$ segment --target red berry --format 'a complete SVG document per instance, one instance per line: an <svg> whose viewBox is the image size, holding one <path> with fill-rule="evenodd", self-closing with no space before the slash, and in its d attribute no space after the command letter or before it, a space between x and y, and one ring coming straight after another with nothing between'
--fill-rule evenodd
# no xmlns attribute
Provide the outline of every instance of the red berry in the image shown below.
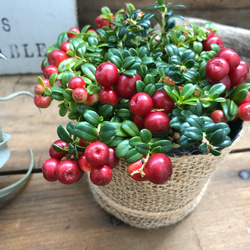
<svg viewBox="0 0 250 250"><path fill-rule="evenodd" d="M42 95L44 94L45 88L42 84L38 83L37 83L34 89L35 94ZM46 87L51 88L50 84L48 79L44 78L43 80L42 78L43 83Z"/></svg>
<svg viewBox="0 0 250 250"><path fill-rule="evenodd" d="M246 121L250 121L250 103L245 103L241 104L238 108L238 116L241 120Z"/></svg>
<svg viewBox="0 0 250 250"><path fill-rule="evenodd" d="M172 174L172 163L170 159L165 154L159 153L157 153L150 156L144 168L144 171L146 175L149 180L150 181L155 184L163 184L167 182L171 176Z"/></svg>
<svg viewBox="0 0 250 250"><path fill-rule="evenodd" d="M85 88L77 87L77 88L73 90L72 94L72 98L76 101L74 102L81 103L82 103L86 101L87 97L88 94L86 89Z"/></svg>
<svg viewBox="0 0 250 250"><path fill-rule="evenodd" d="M55 141L54 141L50 147L49 150L49 154L51 158L56 158L54 159L60 160L65 156L66 156L68 152L67 151L65 152L58 152L53 148L53 144L54 144L58 147L62 149L67 148L68 148L69 144L65 142L60 139L59 139Z"/></svg>
<svg viewBox="0 0 250 250"><path fill-rule="evenodd" d="M98 166L106 164L109 158L109 149L107 145L101 142L93 142L86 147L85 152L84 154L88 162L92 165L98 165Z"/></svg>
<svg viewBox="0 0 250 250"><path fill-rule="evenodd" d="M92 165L88 162L84 154L82 154L78 159L78 164L81 170L86 172L91 170L92 169Z"/></svg>
<svg viewBox="0 0 250 250"><path fill-rule="evenodd" d="M229 48L223 48L221 49L220 49L216 56L219 57L223 58L228 62L230 70L232 70L236 68L239 64L240 62L240 58L238 54L233 50Z"/></svg>
<svg viewBox="0 0 250 250"><path fill-rule="evenodd" d="M217 123L222 122L227 123L228 121L225 116L223 111L221 110L214 110L210 115L210 116L214 123Z"/></svg>
<svg viewBox="0 0 250 250"><path fill-rule="evenodd" d="M105 26L109 26L110 22L108 19L105 19L100 16L97 16L95 20L95 24L97 28L101 28Z"/></svg>
<svg viewBox="0 0 250 250"><path fill-rule="evenodd" d="M109 150L109 157L107 163L106 161L106 165L107 165L112 169L116 167L117 167L117 166L119 163L119 158L116 157L115 153L115 149L110 147Z"/></svg>
<svg viewBox="0 0 250 250"><path fill-rule="evenodd" d="M50 106L51 102L52 101L51 96L37 95L37 93L34 97L34 104L39 108L46 108Z"/></svg>
<svg viewBox="0 0 250 250"><path fill-rule="evenodd" d="M142 167L144 160L145 162L145 157L143 157L143 158L133 163L129 164L128 165L128 172L129 174L134 180L139 181L143 181L148 180L148 179L143 170L142 168L142 171L140 170Z"/></svg>
<svg viewBox="0 0 250 250"><path fill-rule="evenodd" d="M67 35L68 39L71 39L75 37L79 34L80 34L80 30L76 27L73 27L68 30L71 32L67 32Z"/></svg>
<svg viewBox="0 0 250 250"><path fill-rule="evenodd" d="M48 56L48 60L49 64L54 66L57 67L60 63L68 58L67 54L64 51L60 50L54 50L50 52Z"/></svg>
<svg viewBox="0 0 250 250"><path fill-rule="evenodd" d="M70 160L66 160L61 162L57 165L56 172L58 179L61 183L67 184L71 184L79 180L80 174L80 170L76 163Z"/></svg>
<svg viewBox="0 0 250 250"><path fill-rule="evenodd" d="M49 79L50 75L54 74L55 73L59 74L58 73L58 68L56 66L52 65L49 65L45 67L43 71L43 74L46 79Z"/></svg>
<svg viewBox="0 0 250 250"><path fill-rule="evenodd" d="M112 63L108 62L103 62L105 63L101 63L97 68L95 72L95 77L97 82L102 86L106 88L108 88L114 85L116 82L118 78L118 70L116 66Z"/></svg>
<svg viewBox="0 0 250 250"><path fill-rule="evenodd" d="M66 53L71 50L70 43L66 41L67 42L63 42L60 46L60 48L59 46L60 50L64 51Z"/></svg>
<svg viewBox="0 0 250 250"><path fill-rule="evenodd" d="M48 181L55 181L57 180L56 169L58 164L60 163L59 160L52 158L45 160L42 165L42 169L43 177Z"/></svg>
<svg viewBox="0 0 250 250"><path fill-rule="evenodd" d="M72 77L69 82L68 84L68 88L73 89L73 90L79 87L80 88L84 88L86 86L85 82L82 77L76 76L74 77Z"/></svg>
<svg viewBox="0 0 250 250"><path fill-rule="evenodd" d="M105 88L103 89L99 92L98 96L100 103L104 104L108 104L114 106L118 103L119 99L119 97L115 90L111 88Z"/></svg>
<svg viewBox="0 0 250 250"><path fill-rule="evenodd" d="M89 94L88 92L87 97L87 98L84 102L84 104L91 106L98 102L99 99L98 94Z"/></svg>
<svg viewBox="0 0 250 250"><path fill-rule="evenodd" d="M209 29L206 29L206 30L208 33L206 40L207 40L213 36L215 35L214 32Z"/></svg>
<svg viewBox="0 0 250 250"><path fill-rule="evenodd" d="M153 107L159 109L165 109L165 112L168 113L172 111L174 107L174 102L169 96L166 91L162 90L156 90L152 97L153 105Z"/></svg>
<svg viewBox="0 0 250 250"><path fill-rule="evenodd" d="M122 74L118 77L118 79L116 83L116 90L119 96L126 99L130 99L136 92L136 82L137 80L141 80L141 78L139 74L137 74L134 76L129 76Z"/></svg>
<svg viewBox="0 0 250 250"><path fill-rule="evenodd" d="M207 63L205 68L207 77L213 81L218 82L222 79L228 74L229 70L229 66L228 62L224 59L219 57L215 57L215 58L210 59Z"/></svg>
<svg viewBox="0 0 250 250"><path fill-rule="evenodd" d="M231 85L234 86L234 87L239 85L245 82L247 78L248 73L246 67L244 65L240 64L235 68L235 69L229 72L229 76L231 80Z"/></svg>
<svg viewBox="0 0 250 250"><path fill-rule="evenodd" d="M132 114L132 121L136 124L139 129L143 129L144 127L144 123L145 117L143 116L136 115Z"/></svg>
<svg viewBox="0 0 250 250"><path fill-rule="evenodd" d="M170 119L166 113L159 111L155 111L157 112L150 112L146 117L144 123L145 128L149 130L153 134L159 134L167 132L168 128L169 130L170 124L169 126Z"/></svg>
<svg viewBox="0 0 250 250"><path fill-rule="evenodd" d="M247 73L249 73L249 66L246 61L245 61L241 59L240 61L240 65L242 65L247 69Z"/></svg>
<svg viewBox="0 0 250 250"><path fill-rule="evenodd" d="M43 71L45 67L49 65L48 60L48 59L49 58L45 57L42 62L41 65L41 70Z"/></svg>
<svg viewBox="0 0 250 250"><path fill-rule="evenodd" d="M103 186L109 184L112 179L113 175L112 171L110 167L106 165L102 165L104 166L96 166L91 169L90 174L90 179L92 182L94 184L98 186Z"/></svg>
<svg viewBox="0 0 250 250"><path fill-rule="evenodd" d="M203 42L203 50L206 51L210 51L211 49L211 44L216 44L218 45L220 49L224 47L224 45L222 39L216 35L213 36L208 39L204 41Z"/></svg>
<svg viewBox="0 0 250 250"><path fill-rule="evenodd" d="M132 113L136 115L143 116L147 116L145 115L149 114L153 107L153 103L152 99L148 94L141 92L140 93L136 93L134 96L133 95L129 103L129 107Z"/></svg>

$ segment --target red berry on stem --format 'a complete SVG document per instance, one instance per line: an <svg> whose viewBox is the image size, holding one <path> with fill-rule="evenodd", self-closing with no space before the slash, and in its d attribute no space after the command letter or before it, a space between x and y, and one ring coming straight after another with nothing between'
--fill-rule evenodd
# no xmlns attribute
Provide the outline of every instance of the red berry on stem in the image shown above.
<svg viewBox="0 0 250 250"><path fill-rule="evenodd" d="M144 167L144 171L146 175L149 180L150 181L155 184L163 184L167 182L170 178L172 174L172 163L170 159L165 154L159 153L157 153L150 156L145 166Z"/></svg>
<svg viewBox="0 0 250 250"><path fill-rule="evenodd" d="M45 67L43 71L43 74L46 79L49 79L50 75L54 74L55 73L59 74L58 73L58 68L56 66L52 65L49 65Z"/></svg>
<svg viewBox="0 0 250 250"><path fill-rule="evenodd" d="M142 168L141 170L144 160L145 162L145 157L143 157L143 158L133 163L129 164L128 165L127 170L128 168L128 172L132 179L136 180L137 181L143 181L148 180L148 179L143 170Z"/></svg>
<svg viewBox="0 0 250 250"><path fill-rule="evenodd" d="M102 86L106 88L108 88L114 85L116 82L118 78L118 72L119 74L117 67L113 63L107 62L103 62L105 63L101 63L96 69L95 74L96 81Z"/></svg>
<svg viewBox="0 0 250 250"><path fill-rule="evenodd" d="M98 186L103 186L109 184L111 182L113 175L112 171L110 167L106 165L102 165L104 166L96 166L91 169L90 174L90 179L92 182L94 184Z"/></svg>
<svg viewBox="0 0 250 250"><path fill-rule="evenodd" d="M215 58L210 59L207 63L205 68L207 77L213 81L218 82L222 79L228 74L229 70L229 66L228 62L224 59L219 57L215 57Z"/></svg>
<svg viewBox="0 0 250 250"><path fill-rule="evenodd" d="M227 123L228 121L225 116L223 111L221 110L214 110L210 115L210 116L214 123L217 123L222 122Z"/></svg>
<svg viewBox="0 0 250 250"><path fill-rule="evenodd" d="M136 124L139 129L143 129L144 127L144 123L145 117L143 116L136 115L132 114L132 121Z"/></svg>
<svg viewBox="0 0 250 250"><path fill-rule="evenodd" d="M155 111L157 112L150 112L146 117L144 121L144 124L145 128L149 130L153 134L159 134L167 132L168 128L169 130L170 124L169 126L170 119L166 113L159 111Z"/></svg>
<svg viewBox="0 0 250 250"><path fill-rule="evenodd" d="M129 103L129 107L132 113L136 115L143 116L147 116L145 115L149 114L153 107L153 103L152 99L148 94L141 92L140 93L136 93L134 96L133 95Z"/></svg>
<svg viewBox="0 0 250 250"><path fill-rule="evenodd" d="M101 16L97 16L95 20L95 24L97 28L101 28L105 26L109 26L110 23L109 19L102 18Z"/></svg>
<svg viewBox="0 0 250 250"><path fill-rule="evenodd" d="M80 30L76 27L73 27L68 30L71 32L67 32L67 35L68 39L71 39L75 37L79 34L80 34Z"/></svg>
<svg viewBox="0 0 250 250"><path fill-rule="evenodd" d="M116 167L119 163L119 158L116 157L115 153L115 149L110 147L109 150L109 156L108 160L106 164L107 165L112 169Z"/></svg>
<svg viewBox="0 0 250 250"><path fill-rule="evenodd" d="M76 163L70 160L66 160L61 162L57 165L56 172L58 179L61 183L67 184L71 184L79 180L80 174L80 170Z"/></svg>
<svg viewBox="0 0 250 250"><path fill-rule="evenodd" d="M45 160L42 165L42 169L43 177L48 181L56 181L57 179L56 170L57 166L60 162L59 160L52 158Z"/></svg>
<svg viewBox="0 0 250 250"><path fill-rule="evenodd" d="M217 83L222 83L224 84L226 88L224 92L226 92L231 86L231 81L229 76L227 74L225 77L218 82L215 82L208 78L207 79L211 85L213 85Z"/></svg>
<svg viewBox="0 0 250 250"><path fill-rule="evenodd" d="M241 59L240 61L240 65L242 65L247 69L247 73L249 73L249 66L246 61Z"/></svg>
<svg viewBox="0 0 250 250"><path fill-rule="evenodd" d="M73 90L72 94L72 98L76 101L74 102L81 103L82 103L86 101L88 94L86 89L85 88L77 87L77 88Z"/></svg>
<svg viewBox="0 0 250 250"><path fill-rule="evenodd" d="M46 108L50 106L51 102L52 101L51 96L37 95L37 93L34 97L34 104L39 108Z"/></svg>
<svg viewBox="0 0 250 250"><path fill-rule="evenodd" d="M99 92L98 96L100 103L104 104L108 104L114 106L118 103L119 99L119 97L115 90L111 88L105 88L103 89Z"/></svg>
<svg viewBox="0 0 250 250"><path fill-rule="evenodd" d="M119 96L126 99L130 99L136 92L136 82L137 80L141 80L141 78L139 74L137 74L134 76L129 76L122 74L118 77L118 79L116 83L116 90Z"/></svg>
<svg viewBox="0 0 250 250"><path fill-rule="evenodd" d="M91 106L98 102L99 99L98 94L89 94L88 92L87 97L87 98L84 102L84 104Z"/></svg>
<svg viewBox="0 0 250 250"><path fill-rule="evenodd" d="M235 68L235 69L229 72L229 76L231 80L231 85L234 87L239 85L245 82L247 78L248 73L246 67L244 65L240 64Z"/></svg>
<svg viewBox="0 0 250 250"><path fill-rule="evenodd" d="M88 162L84 154L82 154L78 159L78 164L81 170L86 172L91 170L92 169L92 165Z"/></svg>
<svg viewBox="0 0 250 250"><path fill-rule="evenodd" d="M106 164L109 158L109 149L107 145L101 142L93 142L86 147L84 155L89 163L96 166L97 165L102 165Z"/></svg>
<svg viewBox="0 0 250 250"><path fill-rule="evenodd" d="M157 109L165 109L165 112L168 113L172 111L174 107L174 102L169 96L166 91L162 90L156 90L152 97L153 105L153 107Z"/></svg>
<svg viewBox="0 0 250 250"><path fill-rule="evenodd" d="M57 67L60 63L68 58L67 54L64 51L60 50L54 50L50 52L48 56L48 60L49 64L54 66Z"/></svg>
<svg viewBox="0 0 250 250"><path fill-rule="evenodd" d="M215 35L214 32L209 29L206 29L206 30L208 33L206 40L207 40L213 36Z"/></svg>
<svg viewBox="0 0 250 250"><path fill-rule="evenodd" d="M229 48L223 48L221 49L220 49L216 56L219 57L223 58L228 62L230 69L231 70L235 69L239 64L240 62L240 58L238 54L233 50Z"/></svg>
<svg viewBox="0 0 250 250"><path fill-rule="evenodd" d="M64 42L60 45L59 49L60 47L60 50L64 51L66 54L66 52L71 50L70 43L71 42L66 42L68 41Z"/></svg>
<svg viewBox="0 0 250 250"><path fill-rule="evenodd" d="M55 141L54 141L52 145L50 146L49 150L49 154L51 158L56 158L54 159L60 160L65 156L66 156L68 152L58 152L53 148L53 144L54 144L58 147L63 149L68 147L69 146L68 143L65 142L60 139L59 139Z"/></svg>
<svg viewBox="0 0 250 250"><path fill-rule="evenodd" d="M238 108L238 116L241 120L246 121L250 121L250 103L245 103L241 104Z"/></svg>
<svg viewBox="0 0 250 250"><path fill-rule="evenodd" d="M221 38L216 35L215 35L213 36L208 39L204 41L203 42L203 50L206 51L210 51L211 49L211 44L217 44L221 50L224 46L224 44Z"/></svg>
<svg viewBox="0 0 250 250"><path fill-rule="evenodd" d="M75 89L79 87L79 88L83 88L87 85L86 84L82 77L76 76L74 77L73 77L69 80L68 87L69 88L74 90Z"/></svg>

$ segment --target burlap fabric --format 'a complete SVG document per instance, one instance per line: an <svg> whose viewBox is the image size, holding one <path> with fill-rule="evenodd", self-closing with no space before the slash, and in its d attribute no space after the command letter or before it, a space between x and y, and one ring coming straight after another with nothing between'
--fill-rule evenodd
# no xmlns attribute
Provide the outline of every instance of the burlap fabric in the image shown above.
<svg viewBox="0 0 250 250"><path fill-rule="evenodd" d="M173 164L173 173L171 178L165 185L155 185L149 182L139 182L135 181L128 175L126 162L120 159L120 164L113 171L113 178L110 184L101 187L93 185L89 179L90 188L97 203L108 212L129 225L140 228L149 229L153 229L176 223L193 211L200 201L213 175L232 148L230 147L223 150L221 156L214 156L210 154L206 155L202 154L198 155L185 154L181 156L170 157ZM246 130L249 134L249 129L243 128L241 132L234 144Z"/></svg>

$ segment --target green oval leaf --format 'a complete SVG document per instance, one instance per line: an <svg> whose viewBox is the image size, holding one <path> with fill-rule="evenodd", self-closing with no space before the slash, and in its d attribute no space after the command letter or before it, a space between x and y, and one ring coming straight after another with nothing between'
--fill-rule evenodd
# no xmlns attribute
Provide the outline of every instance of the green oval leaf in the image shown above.
<svg viewBox="0 0 250 250"><path fill-rule="evenodd" d="M99 116L95 111L91 110L86 110L83 115L86 120L87 121L91 124L96 127L100 122L101 121Z"/></svg>
<svg viewBox="0 0 250 250"><path fill-rule="evenodd" d="M129 143L129 140L127 139L125 140L124 140L118 144L117 148L116 146L116 152L115 150L116 157L121 158L125 157L125 156L130 149L132 148Z"/></svg>
<svg viewBox="0 0 250 250"><path fill-rule="evenodd" d="M140 130L140 135L142 142L147 143L149 143L151 141L152 137L152 133L147 129L144 129Z"/></svg>
<svg viewBox="0 0 250 250"><path fill-rule="evenodd" d="M135 123L129 120L126 120L122 122L121 126L124 131L129 135L132 137L135 136L139 135L139 130Z"/></svg>
<svg viewBox="0 0 250 250"><path fill-rule="evenodd" d="M102 125L100 129L100 137L103 138L111 138L111 137L116 135L117 131L116 127L110 123L106 123Z"/></svg>
<svg viewBox="0 0 250 250"><path fill-rule="evenodd" d="M138 153L139 152L140 154L147 155L149 152L150 148L148 144L144 143L138 143L135 147Z"/></svg>
<svg viewBox="0 0 250 250"><path fill-rule="evenodd" d="M126 154L125 157L125 161L130 164L131 163L133 163L139 160L143 157L143 154L139 153L136 148L134 148L130 149Z"/></svg>
<svg viewBox="0 0 250 250"><path fill-rule="evenodd" d="M81 139L88 141L95 141L97 137L97 130L94 126L89 123L84 121L85 122L80 122L75 125L74 135L80 138Z"/></svg>
<svg viewBox="0 0 250 250"><path fill-rule="evenodd" d="M182 101L183 100L189 97L193 94L195 90L195 86L194 85L190 83L191 84L188 84L184 85L182 89L181 88L180 96L182 97Z"/></svg>
<svg viewBox="0 0 250 250"><path fill-rule="evenodd" d="M68 143L72 143L73 141L73 140L65 128L61 125L59 125L57 129L57 133L59 138L65 142Z"/></svg>

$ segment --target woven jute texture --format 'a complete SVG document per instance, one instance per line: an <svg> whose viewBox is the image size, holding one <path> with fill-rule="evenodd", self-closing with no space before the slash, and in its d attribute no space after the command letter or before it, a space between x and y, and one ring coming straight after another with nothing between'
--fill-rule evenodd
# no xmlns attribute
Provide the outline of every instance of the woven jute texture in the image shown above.
<svg viewBox="0 0 250 250"><path fill-rule="evenodd" d="M134 181L129 175L127 171L127 165L124 160L120 160L120 164L113 170L113 179L107 186L96 186L88 179L89 185L95 199L100 206L109 213L126 223L137 228L152 229L170 225L176 223L193 211L200 201L213 175L231 149L230 147L223 150L221 156L214 156L210 154L206 155L202 154L198 155L185 154L181 156L170 157L173 165L173 173L171 178L165 185L156 185L149 182L150 181L140 182Z"/></svg>

